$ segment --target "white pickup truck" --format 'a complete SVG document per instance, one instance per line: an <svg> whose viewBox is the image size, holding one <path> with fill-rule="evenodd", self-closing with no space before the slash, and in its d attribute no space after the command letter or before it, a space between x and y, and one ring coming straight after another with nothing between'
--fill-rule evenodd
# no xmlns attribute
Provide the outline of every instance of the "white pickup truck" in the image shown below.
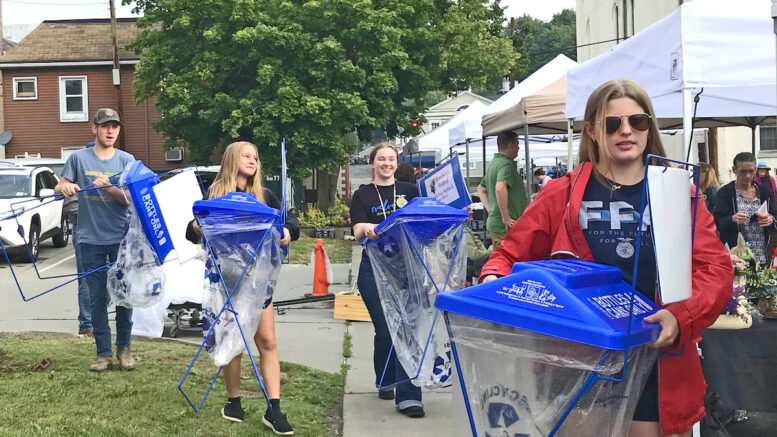
<svg viewBox="0 0 777 437"><path fill-rule="evenodd" d="M63 200L52 201L52 197L46 197L53 195L58 179L54 172L48 167L29 167L0 163L0 239L7 250L18 256L18 260L29 261L29 256L25 247L25 239L30 249L33 260L37 260L40 242L51 237L54 247L66 247L69 239L69 225L67 217L63 212ZM12 211L24 211L16 219L12 218Z"/></svg>

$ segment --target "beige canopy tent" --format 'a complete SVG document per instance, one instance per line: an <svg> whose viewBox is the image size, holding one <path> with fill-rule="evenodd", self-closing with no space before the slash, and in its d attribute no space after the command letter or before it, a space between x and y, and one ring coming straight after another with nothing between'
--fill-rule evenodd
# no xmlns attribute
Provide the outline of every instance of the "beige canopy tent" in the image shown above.
<svg viewBox="0 0 777 437"><path fill-rule="evenodd" d="M577 64L573 61L564 59L569 61L561 64L554 73L558 75L557 79L536 92L525 95L517 102L497 112L483 114L482 120L483 136L497 135L504 131L518 131L522 128L525 141L524 147L527 176L531 173L529 154L529 133L540 134L567 133L568 137L568 159L569 169L573 169L572 154L572 145L573 127L572 120L568 120L565 114L566 98L566 71ZM526 184L527 198L531 198L529 184Z"/></svg>
<svg viewBox="0 0 777 437"><path fill-rule="evenodd" d="M566 74L538 92L524 97L514 105L499 112L484 115L482 119L483 135L488 136L496 135L504 131L512 130L516 131L526 125L530 125L532 134L567 133L568 129L568 122L564 112L566 101Z"/></svg>

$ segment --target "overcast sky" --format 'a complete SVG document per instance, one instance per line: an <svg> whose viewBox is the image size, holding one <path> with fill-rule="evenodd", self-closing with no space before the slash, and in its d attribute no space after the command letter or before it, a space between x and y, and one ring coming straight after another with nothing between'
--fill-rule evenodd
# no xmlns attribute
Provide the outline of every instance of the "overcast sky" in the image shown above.
<svg viewBox="0 0 777 437"><path fill-rule="evenodd" d="M37 24L44 20L90 18L109 18L109 0L2 0L2 19L4 25L25 24ZM565 8L575 8L575 0L502 0L502 5L507 7L505 17L516 17L527 14L547 21L556 13ZM132 6L120 6L121 0L115 0L117 5L117 17L130 17Z"/></svg>

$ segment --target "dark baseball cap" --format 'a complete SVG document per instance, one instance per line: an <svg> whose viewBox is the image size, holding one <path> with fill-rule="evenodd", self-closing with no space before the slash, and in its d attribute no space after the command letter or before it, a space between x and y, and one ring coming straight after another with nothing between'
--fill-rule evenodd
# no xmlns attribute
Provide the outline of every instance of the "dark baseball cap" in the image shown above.
<svg viewBox="0 0 777 437"><path fill-rule="evenodd" d="M110 108L102 108L97 110L94 117L93 122L96 125L100 125L112 121L121 124L118 112Z"/></svg>

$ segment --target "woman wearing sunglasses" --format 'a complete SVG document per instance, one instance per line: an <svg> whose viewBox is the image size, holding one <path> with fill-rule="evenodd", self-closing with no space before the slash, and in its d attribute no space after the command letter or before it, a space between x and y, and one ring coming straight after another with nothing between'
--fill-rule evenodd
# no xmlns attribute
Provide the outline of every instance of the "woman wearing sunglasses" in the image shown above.
<svg viewBox="0 0 777 437"><path fill-rule="evenodd" d="M656 265L648 215L638 226L646 158L648 154L664 155L650 100L645 91L633 81L620 79L604 83L590 95L586 108L584 129L579 152L580 165L575 170L556 180L541 191L482 269L480 281L486 282L509 273L513 262L572 257L618 267L622 270L624 280L631 284L638 232L643 232L636 289L649 299L656 299ZM727 252L718 239L712 215L702 205L697 212L692 265L692 297L685 301L667 305L644 321L661 325L659 337L651 346L673 354L662 354L649 375L635 411L629 432L630 437L657 437L663 435L690 436L690 428L705 415L703 401L706 387L695 345L703 329L712 324L730 297L733 273Z"/></svg>

